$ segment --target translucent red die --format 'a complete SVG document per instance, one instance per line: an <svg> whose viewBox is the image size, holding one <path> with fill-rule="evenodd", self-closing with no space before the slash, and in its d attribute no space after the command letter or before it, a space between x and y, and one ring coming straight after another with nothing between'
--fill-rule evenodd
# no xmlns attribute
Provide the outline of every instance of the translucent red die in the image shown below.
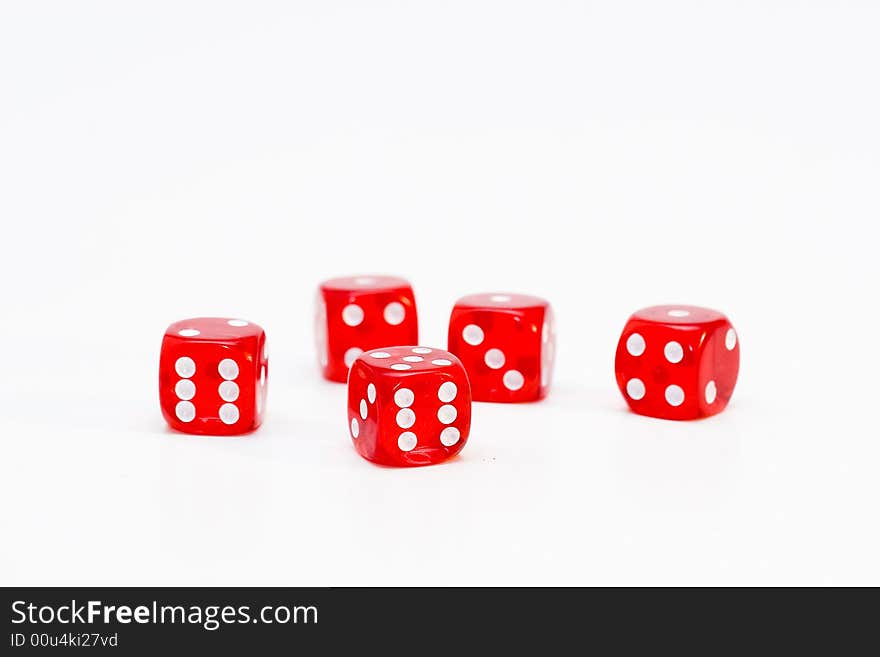
<svg viewBox="0 0 880 657"><path fill-rule="evenodd" d="M694 306L670 305L646 308L633 314L625 325L616 351L615 372L618 385L630 408L638 414L673 420L690 420L717 414L725 408L734 390L739 370L740 350L737 334L729 320L719 311Z"/></svg>
<svg viewBox="0 0 880 657"><path fill-rule="evenodd" d="M468 439L471 417L471 392L466 372L457 358L444 350L413 346L394 346L365 352L354 361L348 377L348 427L355 447L362 457L377 463L395 466L418 466L439 463L459 453Z"/></svg>
<svg viewBox="0 0 880 657"><path fill-rule="evenodd" d="M547 395L551 384L555 353L555 331L552 308L546 300L529 295L489 293L466 296L456 302L450 318L448 337L448 349L460 359L467 371L475 401L503 402L525 402L541 399Z"/></svg>
<svg viewBox="0 0 880 657"><path fill-rule="evenodd" d="M367 350L386 346L418 343L418 321L414 294L411 286L405 279L389 276L364 275L330 279L320 284L316 301L315 326L316 347L319 364L324 377L332 381L345 382L351 365L360 354Z"/></svg>
<svg viewBox="0 0 880 657"><path fill-rule="evenodd" d="M218 318L194 318L173 323L167 329L162 341L159 369L159 395L162 414L170 426L179 431L192 434L235 435L256 429L262 422L266 402L268 363L263 329L254 323L238 319Z"/></svg>

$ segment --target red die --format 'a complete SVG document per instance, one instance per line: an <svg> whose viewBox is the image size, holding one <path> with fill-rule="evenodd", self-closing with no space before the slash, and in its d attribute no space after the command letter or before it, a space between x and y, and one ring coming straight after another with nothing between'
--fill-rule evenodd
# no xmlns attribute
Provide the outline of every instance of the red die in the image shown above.
<svg viewBox="0 0 880 657"><path fill-rule="evenodd" d="M320 286L316 303L315 331L318 359L324 377L332 381L345 382L351 365L358 356L366 350L393 345L418 343L418 321L413 291L409 283L402 278L370 275L338 278L325 281Z"/></svg>
<svg viewBox="0 0 880 657"><path fill-rule="evenodd" d="M446 351L422 347L396 346L368 352L357 358L351 368L348 381L348 412L350 432L357 451L368 460L387 465L416 466L438 463L455 455L463 448L468 436L471 417L471 392L466 372L457 358Z"/></svg>
<svg viewBox="0 0 880 657"><path fill-rule="evenodd" d="M169 425L179 431L196 434L233 435L253 430L261 424L265 405L268 364L265 345L265 333L258 325L237 319L213 318L195 318L174 323L169 326L163 338L160 357L159 390L161 410Z"/></svg>
<svg viewBox="0 0 880 657"><path fill-rule="evenodd" d="M675 420L688 420L714 415L725 408L736 384L740 356L737 335L728 319L718 311L692 306L656 306L638 311L630 317L621 335L616 354L615 371L618 385L631 409L642 415Z"/></svg>
<svg viewBox="0 0 880 657"><path fill-rule="evenodd" d="M548 393L552 377L555 351L555 332L552 309L547 301L533 296L510 294L478 294L461 298L456 302L450 318L448 337L448 350L458 356L466 368L471 383L474 401L521 402L542 399Z"/></svg>

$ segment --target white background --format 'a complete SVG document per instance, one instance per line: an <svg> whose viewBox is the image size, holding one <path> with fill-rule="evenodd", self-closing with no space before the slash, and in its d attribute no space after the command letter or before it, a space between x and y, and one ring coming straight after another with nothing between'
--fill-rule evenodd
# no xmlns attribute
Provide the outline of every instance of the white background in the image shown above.
<svg viewBox="0 0 880 657"><path fill-rule="evenodd" d="M372 2L228 3L4 2L0 11L0 283L2 287L0 413L1 580L3 584L181 585L502 584L880 584L878 393L878 218L880 214L880 6L875 2ZM312 351L312 297L319 279L358 272L395 273L412 280L421 312L423 344L444 347L447 315L460 294L515 290L548 297L556 308L560 340L556 388L546 402L530 405L475 405L471 438L459 459L437 467L398 470L377 467L359 458L346 435L345 387L320 380ZM672 423L630 415L614 384L612 362L619 331L632 310L658 303L704 304L727 313L740 333L743 360L739 385L728 411L704 422ZM269 415L258 433L239 439L192 437L168 432L157 408L157 358L162 331L173 320L206 314L248 318L268 330L271 355Z"/></svg>

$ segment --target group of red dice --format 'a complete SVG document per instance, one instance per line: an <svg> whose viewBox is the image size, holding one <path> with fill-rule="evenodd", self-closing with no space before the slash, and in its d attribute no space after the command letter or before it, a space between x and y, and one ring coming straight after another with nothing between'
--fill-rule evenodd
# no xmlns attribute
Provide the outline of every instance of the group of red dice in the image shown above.
<svg viewBox="0 0 880 657"><path fill-rule="evenodd" d="M348 426L355 448L365 459L386 465L409 466L439 463L459 453L468 439L472 402L529 402L545 398L551 384L556 347L553 311L546 299L518 294L475 294L458 299L450 316L447 350L418 346L418 319L413 287L404 279L386 276L358 276L331 279L319 285L315 317L316 350L322 374L328 380L348 383ZM615 362L616 381L630 408L639 415L686 421L716 414L725 408L736 383L739 365L739 341L730 321L719 312L692 306L654 306L631 315L620 337ZM235 435L257 429L265 413L268 366L265 333L258 325L239 319L199 318L172 323L164 335L160 360L160 405L170 427L191 434Z"/></svg>

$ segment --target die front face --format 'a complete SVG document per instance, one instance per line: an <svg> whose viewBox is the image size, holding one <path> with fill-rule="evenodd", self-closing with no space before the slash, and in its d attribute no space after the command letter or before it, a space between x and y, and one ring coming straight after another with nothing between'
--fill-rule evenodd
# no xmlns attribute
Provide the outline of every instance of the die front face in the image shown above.
<svg viewBox="0 0 880 657"><path fill-rule="evenodd" d="M348 381L348 426L355 448L367 460L390 466L417 466L434 464L447 460L462 450L468 438L471 416L471 392L466 372L458 359L446 351L426 347L398 346L368 351L357 358L351 368Z"/></svg>
<svg viewBox="0 0 880 657"><path fill-rule="evenodd" d="M318 360L323 376L331 381L346 382L350 366L359 355L367 350L393 345L418 344L418 320L413 290L407 281L397 277L369 275L331 279L320 284L316 302L315 331Z"/></svg>
<svg viewBox="0 0 880 657"><path fill-rule="evenodd" d="M542 399L549 392L555 357L555 329L552 309L547 301L533 296L510 294L479 294L465 297L457 301L451 314L448 337L448 350L459 358L467 371L475 401L503 402L526 402Z"/></svg>
<svg viewBox="0 0 880 657"><path fill-rule="evenodd" d="M265 409L268 368L264 331L257 325L243 320L222 318L196 318L173 323L166 331L161 346L159 381L160 406L164 417L173 429L190 434L233 435L255 430L261 423Z"/></svg>
<svg viewBox="0 0 880 657"><path fill-rule="evenodd" d="M628 321L619 340L615 362L616 379L622 393L633 412L648 416L676 420L690 420L717 414L725 408L734 390L739 370L739 343L736 332L727 318L717 311L693 306L656 306L636 312Z"/></svg>

